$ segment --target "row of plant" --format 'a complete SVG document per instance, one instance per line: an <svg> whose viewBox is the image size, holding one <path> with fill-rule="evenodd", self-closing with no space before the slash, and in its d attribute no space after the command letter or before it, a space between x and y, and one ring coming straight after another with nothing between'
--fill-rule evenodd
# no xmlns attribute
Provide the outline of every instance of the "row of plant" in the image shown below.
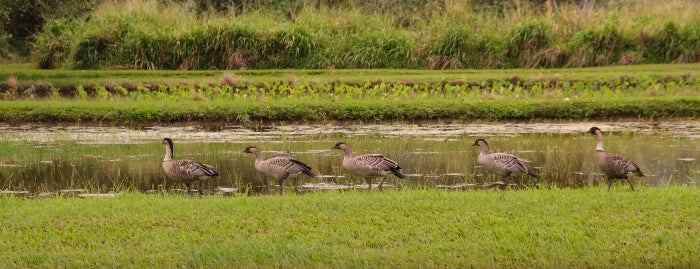
<svg viewBox="0 0 700 269"><path fill-rule="evenodd" d="M251 100L278 99L313 100L337 100L346 98L357 99L371 98L394 99L465 98L476 99L547 98L648 96L672 95L697 96L700 80L693 75L635 76L625 76L613 78L584 80L572 79L546 78L526 79L516 76L506 79L490 79L477 81L455 80L429 81L389 81L377 80L361 82L339 81L325 83L313 82L300 82L293 80L274 80L263 82L249 82L242 79L235 79L228 73L218 82L192 84L172 83L91 83L79 85L56 85L46 82L23 84L12 78L0 84L0 100L41 99L55 99L66 98L110 100L117 99L150 100Z"/></svg>
<svg viewBox="0 0 700 269"><path fill-rule="evenodd" d="M176 102L162 101L116 102L76 101L22 101L4 102L0 108L0 122L15 124L28 123L134 124L171 123L197 122L250 124L273 122L368 121L376 122L436 120L457 121L490 120L594 119L639 118L649 120L664 118L694 118L700 116L700 97L665 97L661 98L627 97L626 98L576 99L490 100L448 99L402 100L307 100L303 101L287 100L277 100L261 101L250 100L201 102L197 101L180 101Z"/></svg>
<svg viewBox="0 0 700 269"><path fill-rule="evenodd" d="M619 64L700 62L700 16L693 16L693 7L700 7L697 3L678 0L670 5L683 13L677 16L659 15L656 9L668 4L655 2L645 5L630 3L617 8L596 10L590 15L583 16L574 5L563 5L558 12L545 14L533 11L513 10L512 14L477 12L464 7L460 1L427 19L408 27L397 26L389 14L370 14L351 9L303 9L291 19L269 12L246 13L238 15L199 16L178 5L163 6L155 1L132 1L124 8L113 3L105 3L90 14L88 18L77 20L61 19L49 21L36 37L32 54L33 61L42 68L206 69L325 68L418 68L441 69L468 68L557 67L575 67Z"/></svg>

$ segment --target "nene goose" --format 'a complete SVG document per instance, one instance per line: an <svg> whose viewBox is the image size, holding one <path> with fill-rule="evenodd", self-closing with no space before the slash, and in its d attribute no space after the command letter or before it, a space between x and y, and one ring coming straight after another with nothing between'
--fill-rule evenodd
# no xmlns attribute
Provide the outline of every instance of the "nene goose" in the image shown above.
<svg viewBox="0 0 700 269"><path fill-rule="evenodd" d="M219 175L213 166L190 160L174 160L173 157L174 152L173 147L173 141L169 138L164 138L162 143L165 145L166 153L162 165L163 169L168 177L173 180L184 182L187 188L187 193L191 195L191 184L196 181L215 177ZM201 190L198 189L198 194L202 194Z"/></svg>
<svg viewBox="0 0 700 269"><path fill-rule="evenodd" d="M306 164L291 157L286 154L276 156L266 160L263 160L262 152L256 146L249 146L244 149L243 153L250 153L255 155L256 157L254 165L255 169L260 172L277 180L277 183L280 187L280 195L282 192L283 181L290 176L302 173L312 178L316 176L311 170L313 169Z"/></svg>
<svg viewBox="0 0 700 269"><path fill-rule="evenodd" d="M352 152L346 143L342 142L338 142L330 149L338 149L344 151L344 157L342 163L342 167L355 175L365 178L365 179L371 191L371 182L373 177L382 177L378 187L378 189L383 191L384 177L390 173L401 179L405 179L405 176L401 174L401 168L396 161L387 158L380 154L368 154L352 157Z"/></svg>
<svg viewBox="0 0 700 269"><path fill-rule="evenodd" d="M540 177L525 165L525 163L531 162L529 161L508 153L490 153L488 143L483 139L477 139L471 146L481 146L481 151L477 158L477 163L490 171L500 175L503 180L507 178L513 173L525 173L536 178Z"/></svg>
<svg viewBox="0 0 700 269"><path fill-rule="evenodd" d="M604 151L604 147L602 131L597 127L591 127L588 132L597 136L597 144L595 154L595 163L602 171L606 176L608 184L608 190L610 190L613 180L620 179L626 180L630 185L633 192L635 187L628 177L628 173L634 173L640 176L644 176L644 175L638 166L633 162L627 158L621 155L612 153L608 153Z"/></svg>

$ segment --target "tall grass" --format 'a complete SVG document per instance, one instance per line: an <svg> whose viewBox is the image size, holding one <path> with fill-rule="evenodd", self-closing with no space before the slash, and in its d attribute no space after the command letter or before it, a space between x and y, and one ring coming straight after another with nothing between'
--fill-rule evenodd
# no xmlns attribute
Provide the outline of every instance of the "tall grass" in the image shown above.
<svg viewBox="0 0 700 269"><path fill-rule="evenodd" d="M546 12L535 6L521 5L498 11L473 10L467 0L445 2L445 8L426 7L414 16L388 12L391 8L371 10L350 7L334 8L307 6L285 15L272 11L249 11L238 14L200 14L183 4L163 4L156 0L106 2L95 10L88 19L71 21L63 20L51 21L43 32L37 36L33 56L34 62L43 68L65 67L82 69L103 68L176 69L353 68L475 68L587 66L671 62L697 62L700 58L700 4L689 0L659 1L621 1L606 5L601 4L585 15L574 5L561 5L558 10Z"/></svg>

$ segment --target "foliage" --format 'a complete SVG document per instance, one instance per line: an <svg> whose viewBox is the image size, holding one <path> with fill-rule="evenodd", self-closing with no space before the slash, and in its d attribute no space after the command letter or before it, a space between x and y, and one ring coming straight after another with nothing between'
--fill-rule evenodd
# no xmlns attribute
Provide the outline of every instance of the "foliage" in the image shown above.
<svg viewBox="0 0 700 269"><path fill-rule="evenodd" d="M11 48L9 44L11 37L11 36L2 32L0 32L0 59L5 59L9 57Z"/></svg>
<svg viewBox="0 0 700 269"><path fill-rule="evenodd" d="M615 24L609 24L602 27L596 27L583 30L575 34L569 44L571 53L570 60L566 66L573 67L597 66L614 64L618 61L622 53L631 47L630 41L625 39Z"/></svg>
<svg viewBox="0 0 700 269"><path fill-rule="evenodd" d="M657 63L662 62L696 62L700 61L700 24L688 24L682 27L671 21L665 24L663 28L654 33L640 35L640 43L643 44L643 55L648 61Z"/></svg>
<svg viewBox="0 0 700 269"><path fill-rule="evenodd" d="M79 31L54 27L55 23L37 35L33 52L35 64L44 68L70 67L80 69L128 68L135 69L252 69L291 68L389 68L436 69L524 67L571 67L670 62L696 62L700 54L700 23L689 5L698 5L677 0L670 5L654 2L647 5L625 2L617 9L596 8L588 18L578 12L578 6L567 4L543 13L533 4L516 5L495 13L472 8L468 1L440 2L410 0L400 5L382 1L372 4L368 1L347 1L306 3L283 1L278 4L290 9L284 10L258 8L242 9L240 13L202 13L185 4L165 4L153 1L131 1L125 10L110 1L100 5L86 19L70 21ZM667 18L658 18L655 7L669 6L672 13L682 8L683 15ZM275 5L264 1L234 2L230 5L256 6ZM70 53L55 53L55 47L66 48ZM62 29L58 41L50 42L56 35L54 31ZM210 2L218 9L226 2ZM637 22L629 16L645 18Z"/></svg>
<svg viewBox="0 0 700 269"><path fill-rule="evenodd" d="M83 16L93 9L102 0L82 0L72 1L50 0L37 1L17 0L0 0L0 59L4 60L6 59L26 57L29 53L29 48L36 34L42 31L46 28L46 24L50 24L52 20L71 20ZM54 62L45 65L50 66L54 66L58 64Z"/></svg>
<svg viewBox="0 0 700 269"><path fill-rule="evenodd" d="M55 101L49 103L38 101L4 101L0 113L0 121L8 123L40 123L79 122L83 124L140 124L194 122L208 122L213 123L228 122L242 124L253 122L316 122L328 120L337 121L362 121L381 122L398 120L411 122L425 120L452 120L461 121L484 120L494 121L511 120L560 119L592 119L635 118L652 119L686 117L693 118L700 115L700 100L696 97L640 98L583 98L572 101L537 99L522 101L494 100L471 100L422 99L394 100L381 97L372 100L366 99L301 100L289 101L284 99L252 102L245 94L234 94L238 99L223 101L176 101L159 101L150 96L134 92L130 95L136 101L73 101L69 100Z"/></svg>
<svg viewBox="0 0 700 269"><path fill-rule="evenodd" d="M35 1L13 0L0 0L0 27L2 33L18 39L27 39L32 35L41 29L41 25L46 21L41 15L41 2Z"/></svg>
<svg viewBox="0 0 700 269"><path fill-rule="evenodd" d="M39 68L48 69L59 68L64 67L65 60L68 58L71 50L70 46L77 29L79 26L74 22L67 20L53 20L46 24L43 32L35 37L34 48L35 53L33 53L31 57Z"/></svg>
<svg viewBox="0 0 700 269"><path fill-rule="evenodd" d="M550 26L544 21L534 21L524 22L518 25L510 31L509 35L507 55L510 58L517 61L511 65L517 67L526 67L530 68L537 67L559 67L563 65L563 62L551 62L547 60L552 58L543 56L543 51L551 47L552 38ZM564 60L559 57L554 57L555 60Z"/></svg>
<svg viewBox="0 0 700 269"><path fill-rule="evenodd" d="M318 42L305 30L299 27L287 29L282 29L272 34L267 41L261 42L266 45L261 51L261 56L265 56L267 59L261 59L261 66L273 66L281 68L291 68L300 63L306 62L308 57L315 53L318 49Z"/></svg>
<svg viewBox="0 0 700 269"><path fill-rule="evenodd" d="M72 122L116 124L121 123L175 122L201 121L210 122L233 121L246 124L252 121L309 121L332 120L348 121L359 120L383 121L456 120L466 121L478 119L501 120L623 118L643 118L698 117L700 82L694 72L698 66L679 64L577 69L459 71L384 70L379 76L376 70L256 70L236 72L237 76L221 71L154 71L122 70L100 71L38 70L10 64L0 72L6 82L0 84L0 100L5 100L0 111L0 122ZM210 78L221 76L217 81ZM124 78L142 82L132 82Z"/></svg>

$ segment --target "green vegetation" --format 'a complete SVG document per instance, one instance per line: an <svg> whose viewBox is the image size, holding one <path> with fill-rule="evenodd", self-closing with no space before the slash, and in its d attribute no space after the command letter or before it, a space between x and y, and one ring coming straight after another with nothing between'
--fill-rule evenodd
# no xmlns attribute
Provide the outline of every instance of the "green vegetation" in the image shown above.
<svg viewBox="0 0 700 269"><path fill-rule="evenodd" d="M575 267L661 267L688 268L698 267L700 236L697 232L700 212L697 206L698 187L661 187L632 192L619 189L608 192L600 188L507 191L446 192L435 190L412 190L369 193L358 191L263 197L221 197L189 198L178 196L152 196L134 193L119 194L115 199L86 199L56 198L37 200L0 197L0 256L0 267L175 267L338 268L475 267L524 268Z"/></svg>
<svg viewBox="0 0 700 269"><path fill-rule="evenodd" d="M92 125L97 124L139 124L188 122L213 123L236 123L241 124L283 122L363 121L368 122L438 120L457 121L488 120L588 119L604 119L638 118L652 120L662 118L692 118L700 115L700 97L672 97L650 98L613 98L570 100L535 99L531 100L479 100L457 99L453 100L439 99L399 100L380 99L346 100L302 100L286 99L263 101L252 99L242 99L231 101L121 101L117 102L103 101L18 101L2 102L0 109L0 122L13 123L76 123Z"/></svg>
<svg viewBox="0 0 700 269"><path fill-rule="evenodd" d="M182 70L233 69L306 68L317 69L386 68L437 69L477 68L580 67L625 64L660 63L688 63L700 61L700 3L691 0L617 1L584 10L574 3L562 3L557 7L534 1L512 6L503 5L496 9L484 9L468 0L442 2L432 6L433 1L411 1L390 5L303 5L285 10L257 8L237 12L204 14L189 5L152 0L148 1L103 2L82 18L60 18L47 21L42 30L34 36L31 55L32 63L42 68L103 69L178 69ZM412 12L394 10L401 7Z"/></svg>
<svg viewBox="0 0 700 269"><path fill-rule="evenodd" d="M400 69L354 69L350 70L328 69L280 69L258 70L196 70L192 71L178 70L46 70L38 69L28 64L0 64L0 90L5 90L11 86L10 80L19 88L25 88L30 85L38 87L42 84L59 87L69 85L73 86L91 84L184 84L188 85L199 84L224 84L285 82L292 83L331 83L340 82L354 84L362 84L374 81L416 83L449 81L464 82L479 82L493 80L530 80L603 81L625 79L649 80L674 78L685 79L689 78L694 79L699 76L700 64L666 64L644 65L612 66L589 68L514 69L468 70L422 70Z"/></svg>
<svg viewBox="0 0 700 269"><path fill-rule="evenodd" d="M218 71L72 71L68 70L54 71L30 69L25 65L3 65L0 76L6 76L5 83L0 84L0 121L11 123L34 122L40 123L67 122L90 124L129 124L187 122L232 122L241 124L280 121L404 121L437 120L463 121L480 120L590 119L599 118L638 118L649 119L683 117L697 117L700 113L700 81L697 77L698 64L538 70L438 71L398 70L265 70L232 72Z"/></svg>

